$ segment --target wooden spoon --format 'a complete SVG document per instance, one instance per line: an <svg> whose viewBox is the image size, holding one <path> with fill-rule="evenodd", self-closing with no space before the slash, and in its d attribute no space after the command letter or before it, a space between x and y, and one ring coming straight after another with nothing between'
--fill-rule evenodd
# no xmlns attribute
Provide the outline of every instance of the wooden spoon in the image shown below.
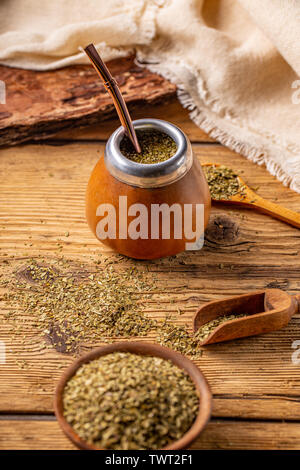
<svg viewBox="0 0 300 470"><path fill-rule="evenodd" d="M178 440L163 448L162 450L170 450L185 449L198 437L210 418L212 406L212 396L209 387L203 374L197 366L190 360L184 356L168 348L159 345L146 342L134 342L127 341L112 344L95 349L87 354L76 360L63 374L56 389L54 401L54 409L59 424L66 435L78 448L89 450L104 450L82 440L70 425L65 419L63 413L63 394L65 386L68 381L82 365L100 357L117 351L128 352L136 354L160 357L171 361L180 368L185 370L193 380L199 396L199 408L197 417L189 430Z"/></svg>
<svg viewBox="0 0 300 470"><path fill-rule="evenodd" d="M300 228L300 213L291 210L266 200L263 198L257 195L254 191L249 188L240 176L236 176L239 182L241 187L241 193L238 193L225 199L214 199L212 196L212 201L228 204L234 204L246 207L254 208L263 213L265 213L273 217L291 225L295 227ZM222 165L217 164L207 163L202 165L202 167L214 166L217 167Z"/></svg>
<svg viewBox="0 0 300 470"><path fill-rule="evenodd" d="M224 322L215 328L205 340L199 344L204 345L245 337L261 334L283 328L295 313L300 312L300 295L291 296L287 293L279 289L266 289L243 295L231 297L218 301L212 301L200 307L194 316L193 327L195 332L204 324L223 315L238 314L246 314L246 316Z"/></svg>

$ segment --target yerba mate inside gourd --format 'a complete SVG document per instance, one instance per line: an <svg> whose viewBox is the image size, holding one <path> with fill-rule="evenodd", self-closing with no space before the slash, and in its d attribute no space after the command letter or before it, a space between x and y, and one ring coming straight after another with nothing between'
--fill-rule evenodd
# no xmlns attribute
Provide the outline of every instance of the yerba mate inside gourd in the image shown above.
<svg viewBox="0 0 300 470"><path fill-rule="evenodd" d="M63 396L64 417L81 439L100 448L119 450L152 449L160 449L181 438L189 429L195 420L199 409L199 399L194 383L184 370L180 369L170 361L158 357L146 356L125 352L114 352L82 365L71 379L67 382Z"/></svg>
<svg viewBox="0 0 300 470"><path fill-rule="evenodd" d="M148 129L146 130L137 130L136 132L141 149L141 153L136 152L129 138L125 135L123 138L120 145L120 151L125 157L137 163L148 164L153 164L162 162L169 159L176 153L177 147L176 143L170 136L163 132L152 129Z"/></svg>

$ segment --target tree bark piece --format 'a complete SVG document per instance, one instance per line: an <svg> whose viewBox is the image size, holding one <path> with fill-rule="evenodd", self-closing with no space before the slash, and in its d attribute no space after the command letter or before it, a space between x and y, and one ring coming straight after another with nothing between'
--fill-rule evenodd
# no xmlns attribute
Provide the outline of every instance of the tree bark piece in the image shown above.
<svg viewBox="0 0 300 470"><path fill-rule="evenodd" d="M73 66L49 72L38 72L0 66L0 79L4 81L6 86L6 104L0 106L0 146L13 145L30 140L39 140L54 135L59 131L76 127L82 127L100 122L115 116L115 110L111 99L94 70L91 66ZM176 87L168 81L144 68L135 65L134 57L110 61L108 65L112 74L120 86L125 99L131 110L138 106L166 101L175 95Z"/></svg>

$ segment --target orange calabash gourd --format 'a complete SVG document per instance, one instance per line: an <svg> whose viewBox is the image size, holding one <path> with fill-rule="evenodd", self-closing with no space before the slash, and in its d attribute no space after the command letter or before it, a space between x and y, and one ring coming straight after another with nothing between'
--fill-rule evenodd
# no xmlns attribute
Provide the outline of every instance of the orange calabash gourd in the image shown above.
<svg viewBox="0 0 300 470"><path fill-rule="evenodd" d="M142 119L134 122L135 129L147 129L151 128L162 131L170 135L175 141L177 145L177 151L175 155L162 163L146 165L130 161L119 151L119 146L124 134L122 126L114 132L106 145L105 156L101 156L92 173L88 185L86 195L86 215L89 226L97 238L97 226L103 217L97 214L100 205L109 204L114 208L116 216L115 221L116 233L112 236L101 237L101 242L123 255L138 259L153 259L178 254L186 249L186 244L196 241L186 237L184 223L184 217L185 205L189 204L192 217L192 229L196 230L196 205L203 205L203 215L202 226L203 232L208 223L211 203L208 185L200 164L193 155L190 143L184 133L174 125L157 119ZM161 215L159 229L156 233L157 239L151 238L153 226L151 218L151 209L156 205L167 204L168 208L175 204L180 205L182 216L181 221L175 218L171 210L170 223L170 233L164 234L162 229L163 221ZM148 237L132 239L128 234L128 226L137 217L124 214L124 200L128 209L134 204L143 204L147 210L147 219L143 218L144 227L135 227L144 234L148 232ZM124 221L121 228L119 217L120 195L123 199L121 214L127 225L126 229L127 235L124 239ZM182 234L178 239L178 229ZM182 226L178 227L179 222Z"/></svg>

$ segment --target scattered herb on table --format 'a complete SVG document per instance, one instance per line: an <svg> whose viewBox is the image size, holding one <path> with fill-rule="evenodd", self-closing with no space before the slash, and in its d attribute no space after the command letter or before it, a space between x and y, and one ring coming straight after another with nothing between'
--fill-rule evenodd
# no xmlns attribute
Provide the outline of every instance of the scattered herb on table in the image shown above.
<svg viewBox="0 0 300 470"><path fill-rule="evenodd" d="M15 273L16 277L9 282L3 281L3 285L10 289L1 297L11 309L15 308L15 315L7 315L6 321L12 325L12 335L19 335L24 333L24 316L22 312L30 316L32 324L39 332L41 336L55 346L58 351L76 353L81 344L89 344L112 341L116 338L128 338L145 336L149 334L157 334L159 343L196 358L201 355L201 351L194 339L184 327L179 327L168 321L162 322L148 317L144 310L143 302L152 297L156 287L155 281L151 275L135 268L125 269L116 269L111 260L91 275L88 271L89 267L74 270L74 263L68 260L62 260L57 264L49 266L42 265L32 259L24 271ZM16 314L21 309L20 316Z"/></svg>
<svg viewBox="0 0 300 470"><path fill-rule="evenodd" d="M67 382L63 396L64 415L67 421L83 440L100 448L119 450L152 449L160 449L174 441L180 439L191 426L196 418L199 406L199 398L194 384L186 372L179 368L170 361L157 357L145 356L124 352L115 352L101 357L81 366L72 378Z"/></svg>
<svg viewBox="0 0 300 470"><path fill-rule="evenodd" d="M198 349L198 340L188 334L186 330L183 326L174 325L167 317L159 330L157 341L162 345L168 347L177 351L183 354L187 354L196 358L202 356L202 351Z"/></svg>

